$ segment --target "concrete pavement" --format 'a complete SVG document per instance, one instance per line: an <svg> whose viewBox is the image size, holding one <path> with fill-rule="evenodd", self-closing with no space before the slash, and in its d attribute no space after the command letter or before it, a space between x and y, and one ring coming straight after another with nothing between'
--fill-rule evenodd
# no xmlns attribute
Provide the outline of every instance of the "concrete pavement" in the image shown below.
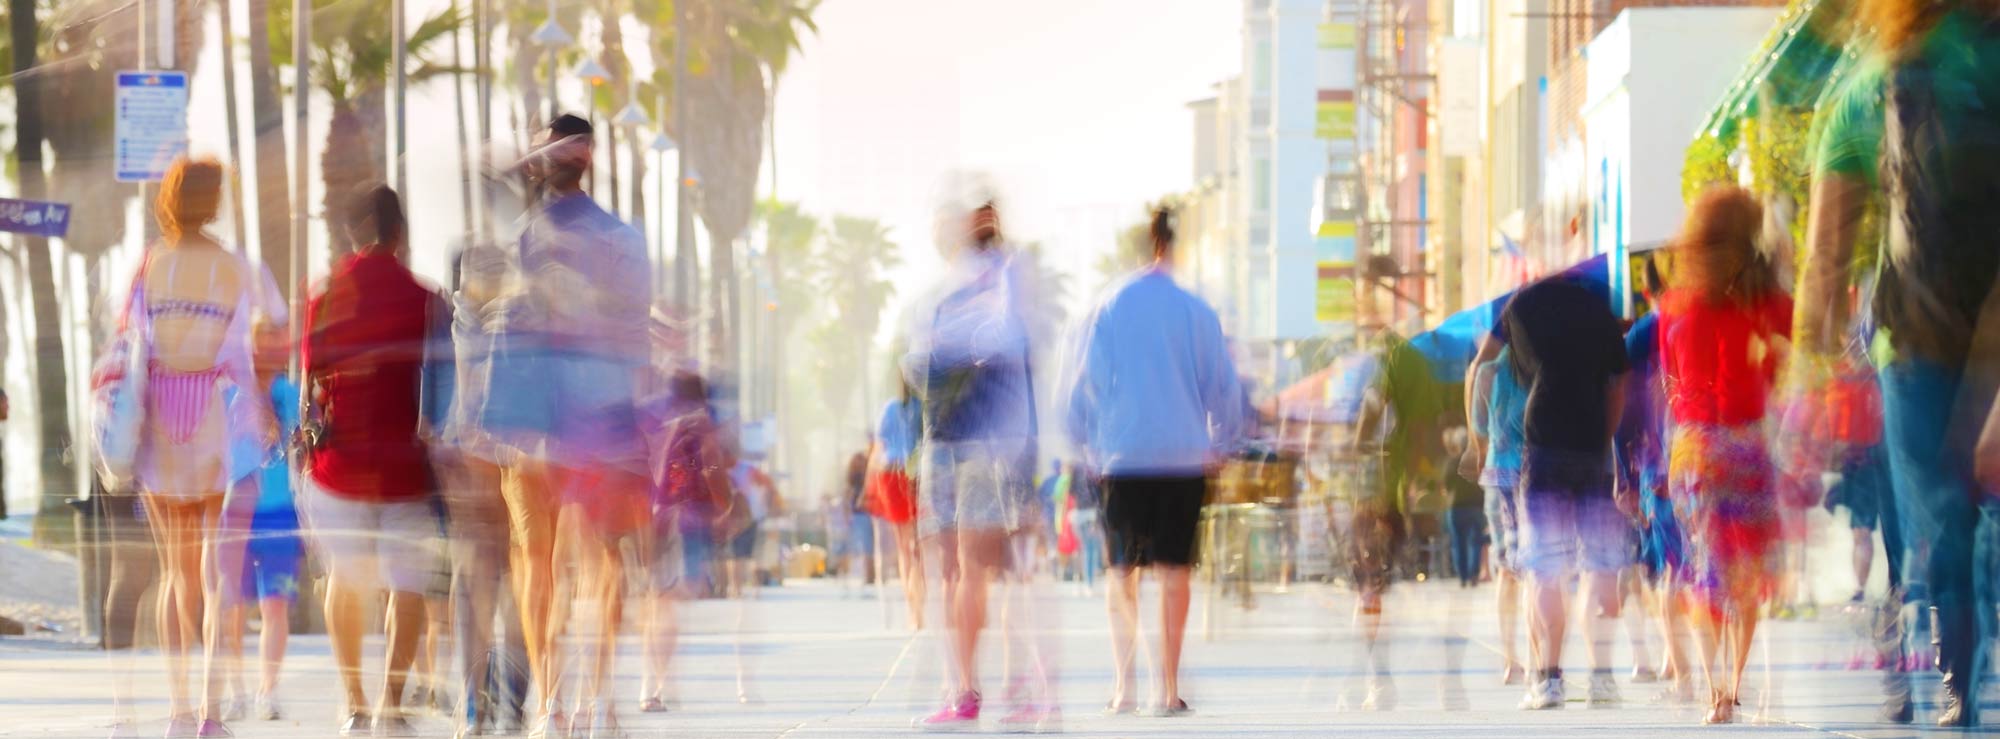
<svg viewBox="0 0 2000 739"><path fill-rule="evenodd" d="M1626 701L1616 708L1590 709L1582 705L1583 647L1573 636L1568 653L1572 703L1558 712L1526 713L1513 708L1521 689L1500 686L1491 587L1465 591L1447 583L1399 585L1388 606L1397 702L1391 710L1361 711L1365 659L1351 624L1352 597L1333 585L1305 584L1286 593L1260 592L1254 611L1197 597L1182 691L1198 713L1181 720L1100 716L1110 679L1109 637L1101 599L1055 585L1041 602L1054 619L1066 733L1081 736L1237 737L1266 736L1506 737L1615 736L1625 739L1695 735L1897 737L1933 733L1875 723L1879 674L1844 669L1860 643L1858 621L1833 608L1813 621L1773 623L1761 636L1740 725L1700 728L1696 709L1654 702L1658 686L1629 684L1632 655L1622 628L1618 635L1619 674ZM663 715L637 714L638 643L629 637L622 646L619 699L630 736L771 737L866 737L910 735L909 719L935 706L942 674L937 649L929 635L913 635L903 625L893 590L880 599L858 597L825 580L769 589L749 604L709 601L689 605L678 669L679 709ZM164 664L156 655L140 654L123 669L101 653L46 643L0 640L0 737L102 737L112 721L115 677L128 670L143 736L158 736L165 727ZM238 737L328 737L335 731L338 692L324 636L295 638L280 694L288 716L281 722L243 721L230 725ZM997 733L1002 691L989 678L986 730ZM441 717L416 721L423 736L450 736L450 724ZM1000 675L998 640L989 640L987 676ZM738 701L738 670L745 671L752 702ZM1918 676L1920 698L1929 700L1935 673ZM1465 644L1460 669L1452 669L1456 644ZM379 659L379 641L367 652Z"/></svg>

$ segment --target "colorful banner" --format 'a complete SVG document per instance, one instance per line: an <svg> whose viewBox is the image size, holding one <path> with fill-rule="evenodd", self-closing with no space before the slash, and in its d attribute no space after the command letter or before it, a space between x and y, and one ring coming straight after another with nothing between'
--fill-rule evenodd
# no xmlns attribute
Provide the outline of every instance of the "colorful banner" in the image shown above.
<svg viewBox="0 0 2000 739"><path fill-rule="evenodd" d="M1356 136L1356 109L1351 90L1319 90L1316 108L1315 137L1324 140L1353 140Z"/></svg>
<svg viewBox="0 0 2000 739"><path fill-rule="evenodd" d="M1321 223L1315 235L1316 276L1315 291L1315 320L1322 323L1352 323L1356 317L1357 293L1355 259L1355 244L1356 226L1353 221L1328 220Z"/></svg>
<svg viewBox="0 0 2000 739"><path fill-rule="evenodd" d="M1326 22L1318 25L1318 47L1324 49L1354 49L1356 45L1356 25L1352 23L1340 22Z"/></svg>

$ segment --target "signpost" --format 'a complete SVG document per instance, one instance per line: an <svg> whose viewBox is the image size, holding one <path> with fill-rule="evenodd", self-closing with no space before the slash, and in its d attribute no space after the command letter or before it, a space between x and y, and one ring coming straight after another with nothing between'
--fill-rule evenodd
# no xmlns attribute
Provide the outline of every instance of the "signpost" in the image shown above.
<svg viewBox="0 0 2000 739"><path fill-rule="evenodd" d="M70 207L66 204L42 201L0 198L0 231L50 238L65 238L67 231Z"/></svg>
<svg viewBox="0 0 2000 739"><path fill-rule="evenodd" d="M162 179L168 166L188 149L187 109L188 105L188 80L185 72L165 71L118 72L115 98L116 106L115 135L116 179L121 182L155 182Z"/></svg>

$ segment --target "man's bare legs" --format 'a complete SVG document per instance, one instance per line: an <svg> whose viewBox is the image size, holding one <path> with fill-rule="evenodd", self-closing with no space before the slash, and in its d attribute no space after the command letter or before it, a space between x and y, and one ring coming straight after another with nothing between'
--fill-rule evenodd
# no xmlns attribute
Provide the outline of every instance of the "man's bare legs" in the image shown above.
<svg viewBox="0 0 2000 739"><path fill-rule="evenodd" d="M977 669L977 654L980 633L984 628L991 585L1005 567L1008 536L1004 531L994 530L958 531L959 581L955 600L953 654L959 674L959 692L979 693L981 689Z"/></svg>
<svg viewBox="0 0 2000 739"><path fill-rule="evenodd" d="M547 471L535 462L525 461L507 472L503 485L512 523L510 562L532 686L539 702L537 728L544 728L553 714L558 713L555 666L557 661L553 646L555 629L553 608L557 587L554 571L556 506Z"/></svg>
<svg viewBox="0 0 2000 739"><path fill-rule="evenodd" d="M1139 571L1133 567L1113 566L1107 570L1107 611L1111 627L1114 664L1114 680L1112 696L1107 709L1115 713L1127 712L1136 709L1136 679L1134 674L1139 630L1138 615Z"/></svg>
<svg viewBox="0 0 2000 739"><path fill-rule="evenodd" d="M1560 667L1562 647L1566 636L1567 615L1564 578L1558 575L1537 574L1531 579L1530 606L1531 648L1535 658L1536 679L1545 679Z"/></svg>
<svg viewBox="0 0 2000 739"><path fill-rule="evenodd" d="M1521 603L1521 579L1508 568L1495 568L1496 596L1501 644L1504 663L1502 678L1503 684L1509 685L1516 684L1522 680L1524 668L1517 649Z"/></svg>
<svg viewBox="0 0 2000 739"><path fill-rule="evenodd" d="M424 593L409 591L399 591L390 593L388 602L386 674L385 685L376 715L382 717L399 716L403 711L403 695L410 669L416 658L418 649L428 626L426 617L427 603Z"/></svg>
<svg viewBox="0 0 2000 739"><path fill-rule="evenodd" d="M337 570L329 576L325 608L325 616L331 648L339 675L345 709L350 713L367 714L368 706L361 680L361 650L366 620L366 608L374 599L369 583L355 581L355 577Z"/></svg>
<svg viewBox="0 0 2000 739"><path fill-rule="evenodd" d="M1629 598L1635 607L1621 614L1634 660L1634 682L1651 682L1658 679L1658 673L1653 670L1650 651L1647 638L1650 590L1646 583L1646 572L1641 564L1626 568L1619 576L1620 604Z"/></svg>
<svg viewBox="0 0 2000 739"><path fill-rule="evenodd" d="M1161 582L1162 600L1162 635L1161 688L1156 705L1167 708L1179 705L1181 698L1178 681L1185 631L1191 597L1190 568L1185 566L1155 566L1155 570Z"/></svg>
<svg viewBox="0 0 2000 739"><path fill-rule="evenodd" d="M1875 549L1873 529L1856 527L1852 529L1854 538L1852 556L1852 561L1856 579L1855 601L1859 601L1866 589L1871 573Z"/></svg>
<svg viewBox="0 0 2000 739"><path fill-rule="evenodd" d="M617 639L622 627L625 584L621 553L614 538L602 532L571 532L577 533L579 586L594 604L597 618L591 638L590 669L583 687L584 693L593 706L593 728L600 732L615 728L615 697L611 681L615 664Z"/></svg>
<svg viewBox="0 0 2000 739"><path fill-rule="evenodd" d="M1674 585L1678 570L1670 568L1662 573L1656 597L1665 645L1664 666L1662 676L1671 681L1671 694L1678 700L1680 696L1691 695L1691 685L1694 671L1690 665L1684 635L1687 628L1686 603L1678 588Z"/></svg>
<svg viewBox="0 0 2000 739"><path fill-rule="evenodd" d="M893 530L896 543L898 560L898 571L901 577L911 626L913 630L922 630L924 623L925 591L925 580L919 544L912 522L894 524Z"/></svg>
<svg viewBox="0 0 2000 739"><path fill-rule="evenodd" d="M1593 704L1616 703L1620 698L1612 671L1615 634L1621 615L1625 591L1620 579L1620 571L1627 568L1615 570L1587 573L1583 575L1584 592L1579 594L1584 604L1584 624L1589 642L1588 665L1591 670L1590 700Z"/></svg>
<svg viewBox="0 0 2000 739"><path fill-rule="evenodd" d="M649 596L646 603L645 616L647 626L643 635L644 651L646 662L641 681L642 711L657 712L666 710L673 701L675 693L670 672L671 659L677 646L679 632L676 608L676 595L666 588L656 588Z"/></svg>
<svg viewBox="0 0 2000 739"><path fill-rule="evenodd" d="M944 529L928 539L927 546L933 547L934 558L939 564L939 572L942 589L940 604L940 614L945 630L942 641L945 667L944 686L947 702L955 700L962 691L964 682L957 656L959 624L958 617L958 599L963 586L963 578L958 555L958 536L956 530Z"/></svg>
<svg viewBox="0 0 2000 739"><path fill-rule="evenodd" d="M1363 705L1364 709L1390 709L1395 701L1395 693L1388 664L1388 646L1382 635L1385 582L1363 585L1356 603L1355 623L1364 650L1367 690Z"/></svg>
<svg viewBox="0 0 2000 739"><path fill-rule="evenodd" d="M290 624L290 601L283 597L261 598L259 605L261 622L259 652L262 668L261 677L257 694L260 699L268 699L276 694L280 672L287 648Z"/></svg>

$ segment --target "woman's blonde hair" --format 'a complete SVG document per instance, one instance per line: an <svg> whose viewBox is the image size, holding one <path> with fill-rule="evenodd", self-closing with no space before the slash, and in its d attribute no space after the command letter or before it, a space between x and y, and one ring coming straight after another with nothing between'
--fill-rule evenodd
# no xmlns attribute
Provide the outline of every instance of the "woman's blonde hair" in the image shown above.
<svg viewBox="0 0 2000 739"><path fill-rule="evenodd" d="M224 172L221 164L215 159L206 157L195 159L181 157L173 163L163 177L155 205L155 216L166 243L177 244L186 236L196 232L216 219L219 210Z"/></svg>
<svg viewBox="0 0 2000 739"><path fill-rule="evenodd" d="M1779 288L1776 273L1770 258L1759 250L1758 239L1763 226L1764 209L1753 194L1741 187L1733 185L1716 185L1702 192L1691 206L1686 221L1674 244L1673 285L1689 297L1706 302L1728 301L1746 303Z"/></svg>

